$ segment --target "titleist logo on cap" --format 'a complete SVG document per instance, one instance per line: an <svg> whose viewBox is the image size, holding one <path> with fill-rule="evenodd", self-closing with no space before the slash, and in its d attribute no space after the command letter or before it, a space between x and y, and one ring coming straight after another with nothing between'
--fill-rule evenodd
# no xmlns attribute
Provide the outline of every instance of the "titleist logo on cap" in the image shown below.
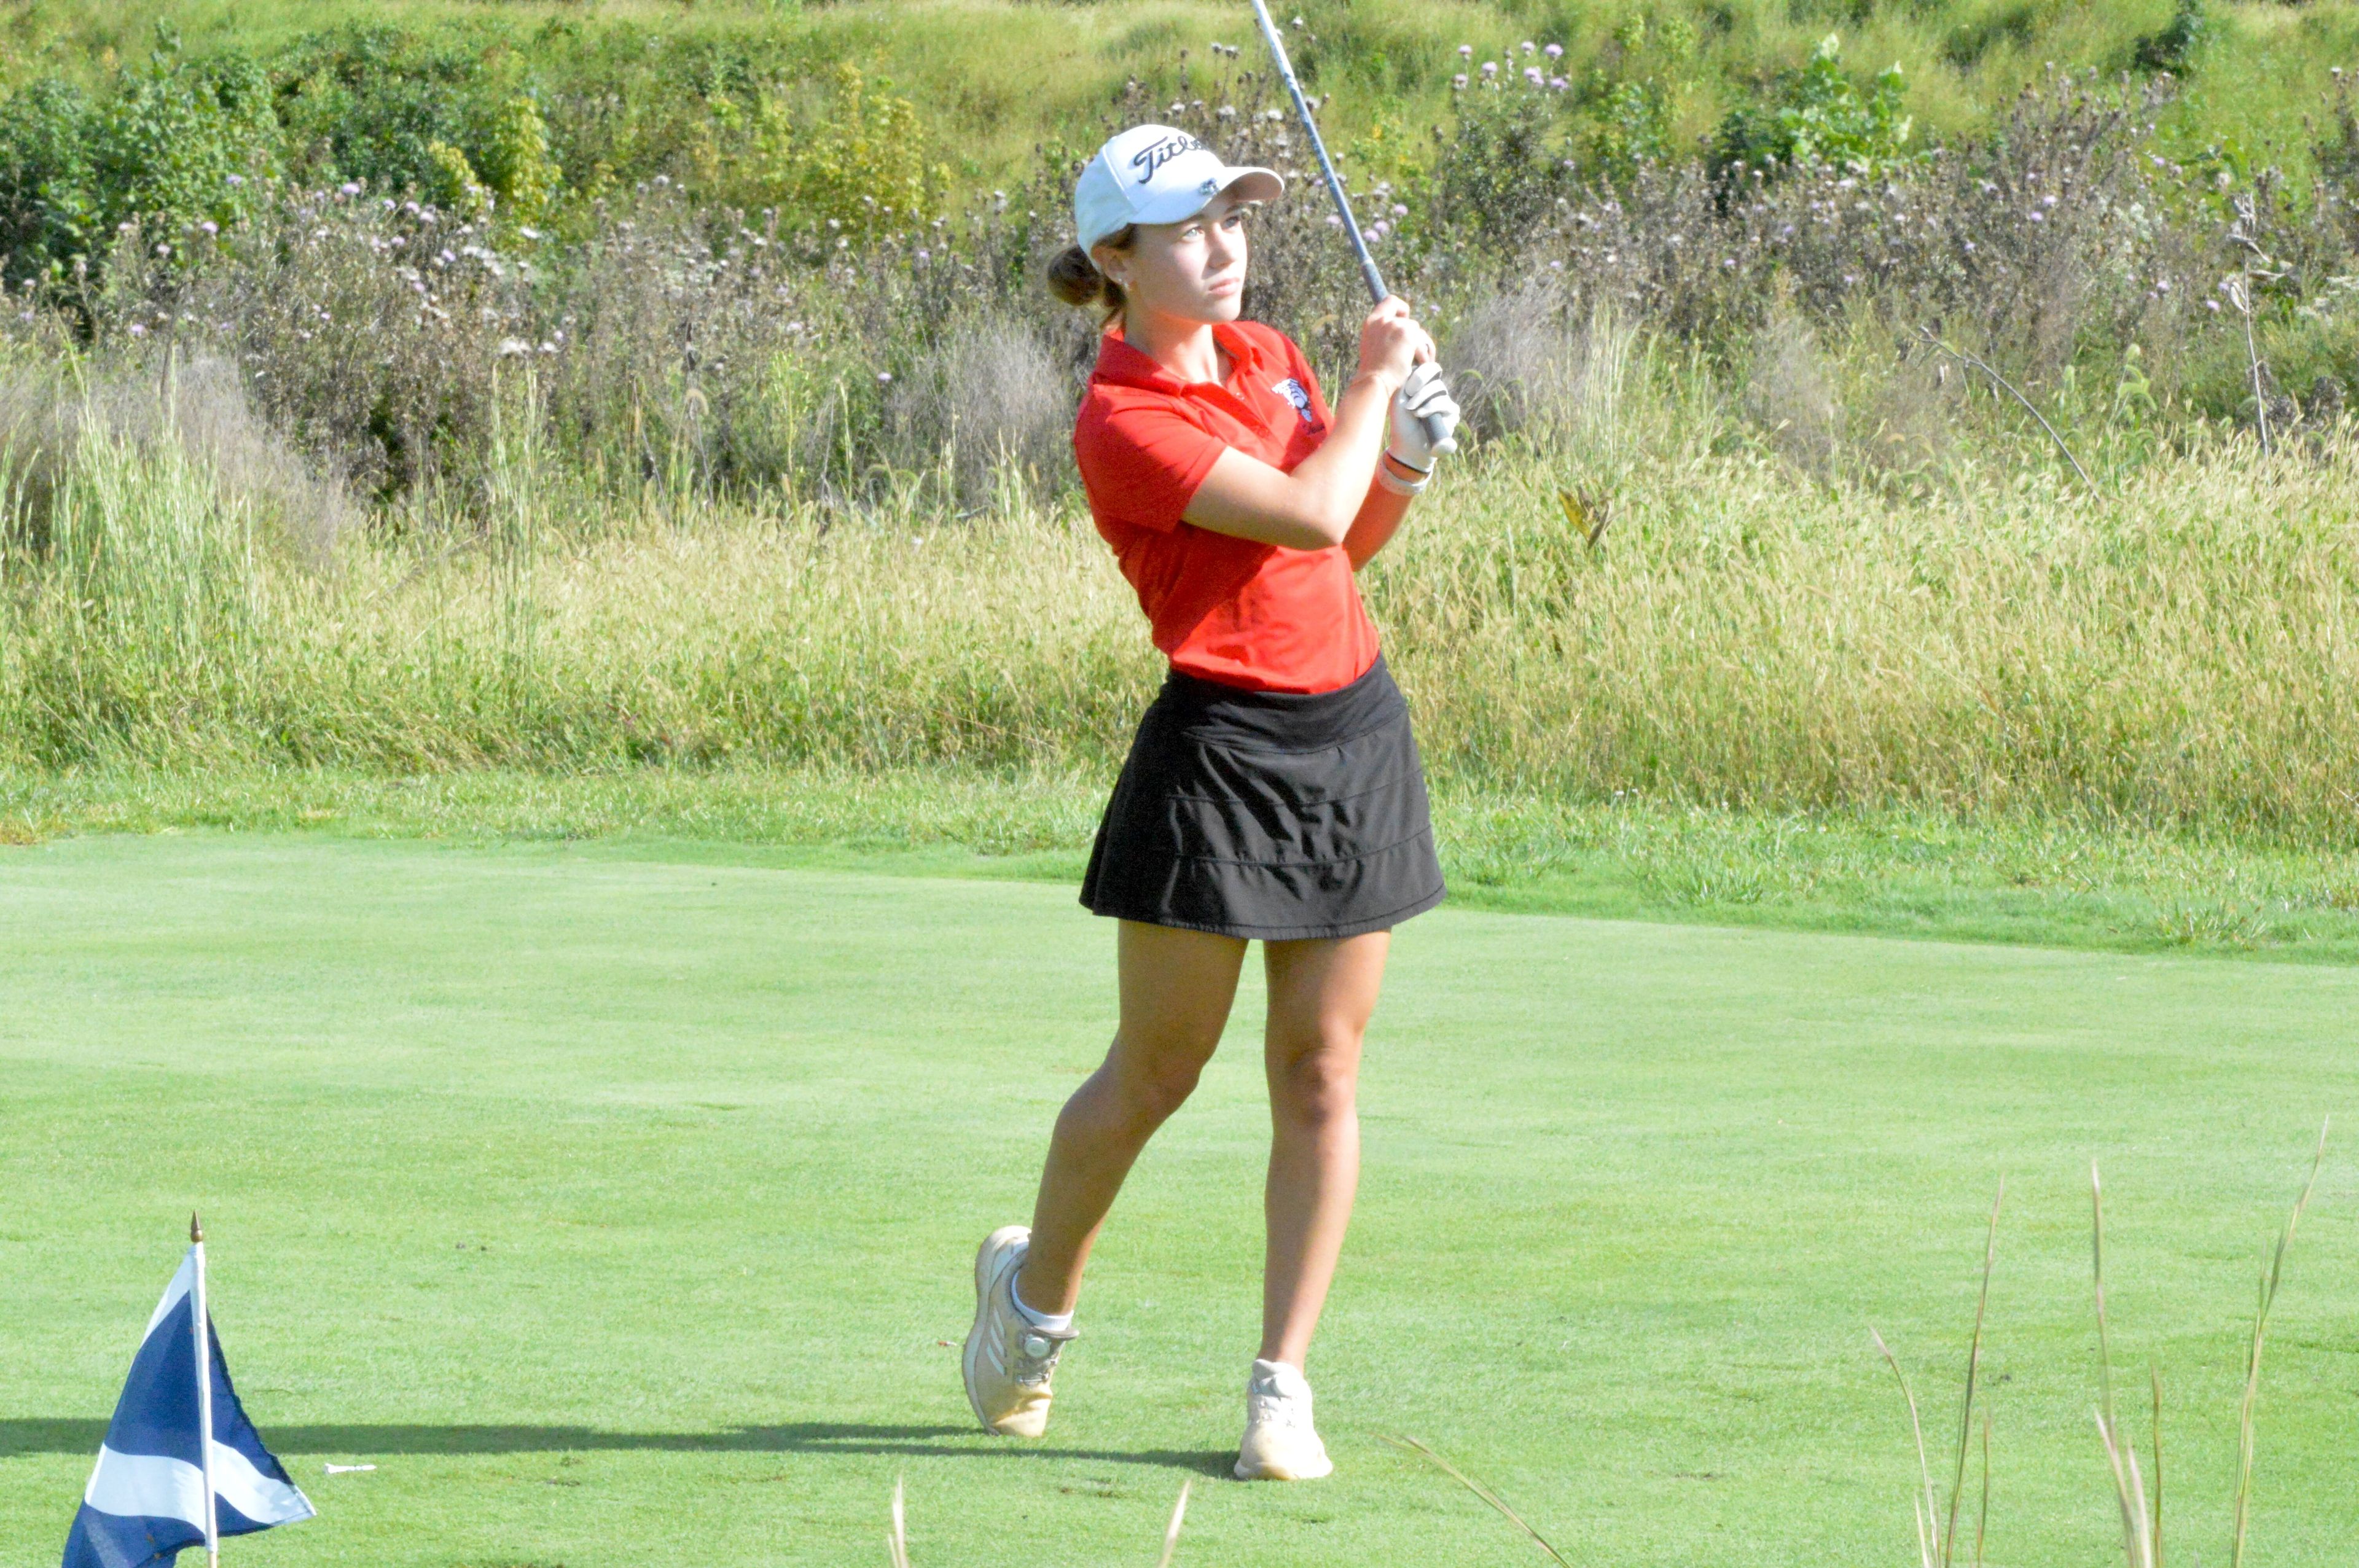
<svg viewBox="0 0 2359 1568"><path fill-rule="evenodd" d="M1129 159L1130 167L1139 170L1138 182L1146 185L1164 164L1185 153L1201 150L1202 145L1196 137L1183 132L1175 132L1170 135L1142 148Z"/></svg>

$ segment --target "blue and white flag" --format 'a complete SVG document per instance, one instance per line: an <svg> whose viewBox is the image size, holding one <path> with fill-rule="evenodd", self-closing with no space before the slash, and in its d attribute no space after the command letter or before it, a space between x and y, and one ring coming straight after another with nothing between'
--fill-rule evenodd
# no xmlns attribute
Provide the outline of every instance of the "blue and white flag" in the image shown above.
<svg viewBox="0 0 2359 1568"><path fill-rule="evenodd" d="M123 1391L65 1549L62 1568L171 1568L180 1550L207 1546L208 1502L200 1440L201 1422L196 1328L202 1257L201 1246L192 1246L152 1317ZM208 1315L205 1325L210 1378L212 1509L218 1537L249 1533L313 1517L315 1509L262 1444L234 1392Z"/></svg>

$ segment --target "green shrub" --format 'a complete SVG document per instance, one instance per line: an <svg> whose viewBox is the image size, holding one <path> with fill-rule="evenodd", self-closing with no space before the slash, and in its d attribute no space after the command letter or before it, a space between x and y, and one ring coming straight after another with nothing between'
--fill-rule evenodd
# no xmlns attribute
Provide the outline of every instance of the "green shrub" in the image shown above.
<svg viewBox="0 0 2359 1568"><path fill-rule="evenodd" d="M1669 114L1663 92L1649 84L1627 81L1614 87L1593 112L1593 122L1583 145L1590 162L1602 175L1617 184L1625 183L1642 165L1662 161L1669 157Z"/></svg>
<svg viewBox="0 0 2359 1568"><path fill-rule="evenodd" d="M1840 37L1829 34L1801 70L1787 79L1772 104L1737 109L1723 121L1717 139L1716 162L1722 170L1764 166L1788 168L1819 163L1874 173L1908 160L1914 122L1904 111L1905 81L1897 63L1878 75L1873 91L1863 96L1840 64Z"/></svg>
<svg viewBox="0 0 2359 1568"><path fill-rule="evenodd" d="M263 179L277 169L277 137L266 78L251 61L233 55L193 65L158 56L146 67L123 71L113 92L95 99L67 82L35 80L0 101L0 233L6 244L5 275L9 281L60 275L103 254L124 224L133 224L176 251L187 232L204 223L225 228L250 211Z"/></svg>
<svg viewBox="0 0 2359 1568"><path fill-rule="evenodd" d="M435 191L447 184L451 169L436 146L467 148L471 164L484 153L479 129L491 119L491 92L481 40L460 37L429 42L400 27L354 25L306 37L271 62L277 83L277 111L285 145L301 150L312 178L357 181L386 191Z"/></svg>
<svg viewBox="0 0 2359 1568"><path fill-rule="evenodd" d="M249 209L257 180L277 171L277 125L270 109L268 80L250 60L229 56L193 67L156 61L144 70L130 73L94 117L93 181L103 220L110 226L129 221L174 238L206 220L225 226Z"/></svg>
<svg viewBox="0 0 2359 1568"><path fill-rule="evenodd" d="M2214 31L2203 0L2179 0L2173 18L2164 28L2138 39L2133 52L2133 61L2138 70L2185 74Z"/></svg>
<svg viewBox="0 0 2359 1568"><path fill-rule="evenodd" d="M723 124L740 145L723 192L748 208L777 207L790 223L828 227L851 239L905 231L938 214L947 198L951 175L946 167L927 158L925 136L913 102L889 92L889 81L872 88L858 69L847 63L837 66L830 111L814 124L799 124L788 105L775 94L764 94L744 130L724 100L715 106Z"/></svg>
<svg viewBox="0 0 2359 1568"><path fill-rule="evenodd" d="M427 154L432 175L419 193L444 210L468 220L479 217L490 209L493 193L483 182L462 149L448 142L437 140L428 144Z"/></svg>
<svg viewBox="0 0 2359 1568"><path fill-rule="evenodd" d="M6 247L5 276L10 283L56 274L70 257L91 255L103 230L92 171L94 104L78 87L61 81L42 78L0 99L0 243Z"/></svg>
<svg viewBox="0 0 2359 1568"><path fill-rule="evenodd" d="M535 102L526 94L509 99L500 109L490 128L482 168L484 179L505 200L505 213L520 223L545 221L563 185L561 172L550 154L548 128Z"/></svg>
<svg viewBox="0 0 2359 1568"><path fill-rule="evenodd" d="M1447 134L1437 125L1429 211L1431 232L1451 236L1455 243L1485 248L1513 247L1552 213L1558 199L1577 188L1576 177L1562 156L1554 96L1510 86L1472 88L1464 94L1456 124Z"/></svg>

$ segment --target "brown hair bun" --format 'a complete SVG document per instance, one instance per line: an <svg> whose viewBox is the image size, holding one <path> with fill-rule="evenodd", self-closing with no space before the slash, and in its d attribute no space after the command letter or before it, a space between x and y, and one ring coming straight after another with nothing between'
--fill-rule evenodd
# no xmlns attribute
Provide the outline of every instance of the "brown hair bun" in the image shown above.
<svg viewBox="0 0 2359 1568"><path fill-rule="evenodd" d="M1123 288L1099 268L1090 254L1075 244L1054 257L1047 266L1045 277L1049 293L1063 302L1080 308L1094 308L1108 319L1121 312L1126 302ZM1100 242L1117 250L1127 250L1136 239L1133 228L1127 227Z"/></svg>

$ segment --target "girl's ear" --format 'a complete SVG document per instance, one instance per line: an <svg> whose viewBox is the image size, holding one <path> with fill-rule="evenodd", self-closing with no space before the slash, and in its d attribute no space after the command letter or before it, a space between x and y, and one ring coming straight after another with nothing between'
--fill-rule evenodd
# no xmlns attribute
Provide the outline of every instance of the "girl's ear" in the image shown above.
<svg viewBox="0 0 2359 1568"><path fill-rule="evenodd" d="M1091 250L1091 258L1101 273L1115 283L1117 287L1127 287L1126 280L1123 274L1123 253L1109 244L1101 243Z"/></svg>

